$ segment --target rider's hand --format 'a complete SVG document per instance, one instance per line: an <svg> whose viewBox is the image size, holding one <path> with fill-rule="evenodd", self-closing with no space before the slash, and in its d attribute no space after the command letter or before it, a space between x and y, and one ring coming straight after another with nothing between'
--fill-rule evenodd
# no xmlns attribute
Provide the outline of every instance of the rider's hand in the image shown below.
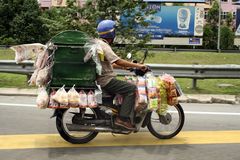
<svg viewBox="0 0 240 160"><path fill-rule="evenodd" d="M145 72L148 68L146 65L140 64L139 69Z"/></svg>

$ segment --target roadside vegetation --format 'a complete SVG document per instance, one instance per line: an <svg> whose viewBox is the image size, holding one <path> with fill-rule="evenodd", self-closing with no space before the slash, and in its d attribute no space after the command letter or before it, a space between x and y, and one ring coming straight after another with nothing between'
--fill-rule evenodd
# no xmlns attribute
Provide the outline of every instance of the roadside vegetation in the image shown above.
<svg viewBox="0 0 240 160"><path fill-rule="evenodd" d="M152 55L147 58L146 63L170 64L208 64L212 65L219 64L236 64L240 65L240 54L234 53L216 53L210 52L212 53L202 52L162 52L158 52L154 51L149 53ZM183 89L184 93L189 94L229 94L239 95L240 85L240 79L213 79L197 80L197 89L193 90L192 87L192 79L178 78L178 81ZM27 76L23 75L4 73L0 73L0 87L8 87L27 88L31 88L27 84ZM14 59L14 52L8 49L0 49L0 60Z"/></svg>

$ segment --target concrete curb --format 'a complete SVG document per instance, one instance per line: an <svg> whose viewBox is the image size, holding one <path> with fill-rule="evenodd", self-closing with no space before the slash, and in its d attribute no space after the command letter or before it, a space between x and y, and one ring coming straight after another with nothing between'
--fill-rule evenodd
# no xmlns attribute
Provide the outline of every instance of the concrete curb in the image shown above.
<svg viewBox="0 0 240 160"><path fill-rule="evenodd" d="M37 89L26 89L10 88L0 88L0 95L9 96L37 96Z"/></svg>
<svg viewBox="0 0 240 160"><path fill-rule="evenodd" d="M239 104L240 102L240 97L235 95L219 95L207 94L209 95L205 94L193 94L189 95L184 95L180 97L179 96L179 101L183 103L214 103L231 104Z"/></svg>
<svg viewBox="0 0 240 160"><path fill-rule="evenodd" d="M179 97L179 102L182 103L214 103L231 104L240 104L240 96L232 95L222 95L204 94L186 94ZM37 93L38 89L27 89L9 88L0 88L0 95L5 96L37 96Z"/></svg>

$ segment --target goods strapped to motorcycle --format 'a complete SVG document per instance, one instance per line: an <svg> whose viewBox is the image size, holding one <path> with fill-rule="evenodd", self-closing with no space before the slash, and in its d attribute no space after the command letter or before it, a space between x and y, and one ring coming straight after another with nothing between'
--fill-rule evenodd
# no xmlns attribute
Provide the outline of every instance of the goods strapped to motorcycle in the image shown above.
<svg viewBox="0 0 240 160"><path fill-rule="evenodd" d="M54 113L52 117L56 117L56 126L58 131L62 138L71 143L77 144L86 143L94 139L99 132L110 132L114 134L125 134L136 133L142 128L147 127L151 134L160 139L168 139L177 135L182 129L184 122L184 112L181 106L177 101L177 97L181 95L181 90L175 79L171 75L165 74L157 77L152 74L149 69L145 72L133 68L129 70L134 72L136 76L128 76L124 77L127 82L136 84L137 88L137 96L135 110L135 116L133 120L136 127L134 131L119 127L114 124L114 120L118 115L121 104L122 97L119 95L112 95L101 90L96 81L96 77L101 71L101 66L99 61L104 55L98 45L93 43L91 38L84 33L79 31L65 31L58 34L51 39L46 46L40 47L40 50L35 61L35 70L29 82L40 87L37 99L37 104L39 108L50 108L54 109ZM20 49L15 60L21 59Z"/></svg>

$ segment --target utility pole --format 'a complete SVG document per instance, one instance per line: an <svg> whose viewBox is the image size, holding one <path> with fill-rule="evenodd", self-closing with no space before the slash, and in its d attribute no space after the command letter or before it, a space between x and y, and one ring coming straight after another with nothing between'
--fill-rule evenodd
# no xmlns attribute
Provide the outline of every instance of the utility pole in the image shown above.
<svg viewBox="0 0 240 160"><path fill-rule="evenodd" d="M219 8L218 23L218 36L217 49L219 53L221 52L220 43L221 43L220 38L221 40L221 0L218 0L219 4Z"/></svg>

